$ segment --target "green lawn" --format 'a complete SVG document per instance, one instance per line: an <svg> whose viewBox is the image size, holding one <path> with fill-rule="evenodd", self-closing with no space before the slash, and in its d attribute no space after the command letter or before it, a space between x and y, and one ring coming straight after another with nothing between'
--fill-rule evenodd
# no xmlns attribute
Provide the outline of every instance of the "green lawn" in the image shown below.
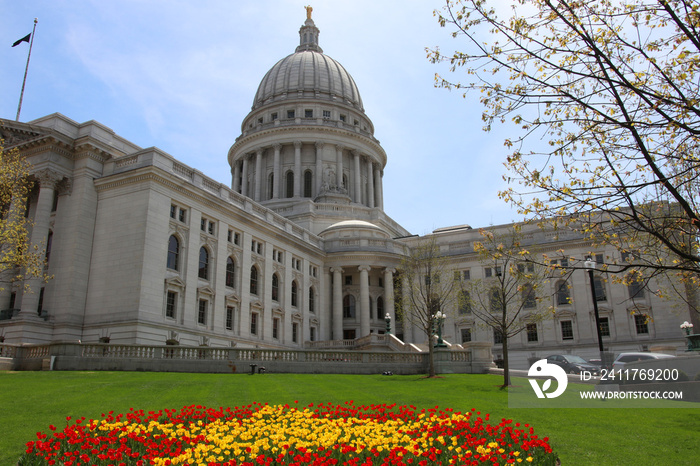
<svg viewBox="0 0 700 466"><path fill-rule="evenodd" d="M196 404L215 407L246 405L254 401L271 403L342 403L351 399L357 404L397 403L426 408L438 407L466 411L475 408L483 413L490 413L495 424L503 417L530 424L539 436L548 436L563 465L696 465L700 459L700 412L695 405L679 402L668 402L669 408L609 409L509 409L507 393L498 389L503 377L490 375L447 375L442 378L428 379L417 376L269 374L251 376L246 375L114 372L0 372L0 465L14 465L26 442L35 439L36 431L46 431L49 425L65 426L65 416L95 418L108 411L125 412L132 407L147 411ZM528 385L525 379L514 379L515 384Z"/></svg>

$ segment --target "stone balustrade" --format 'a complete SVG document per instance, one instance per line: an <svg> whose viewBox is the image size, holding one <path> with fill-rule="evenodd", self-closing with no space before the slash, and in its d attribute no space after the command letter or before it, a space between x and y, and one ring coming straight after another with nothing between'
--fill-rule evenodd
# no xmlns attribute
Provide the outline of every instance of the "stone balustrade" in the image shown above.
<svg viewBox="0 0 700 466"><path fill-rule="evenodd" d="M266 372L289 373L332 373L365 374L390 372L405 375L426 373L428 365L428 352L353 351L349 348L345 350L294 350L130 345L87 343L55 343L43 345L22 345L0 344L0 355L5 361L4 368L15 370L40 370L50 367L56 370L108 370L231 373L249 373L252 365L265 368ZM485 373L492 364L489 350L467 348L458 351L436 350L435 361L440 373Z"/></svg>

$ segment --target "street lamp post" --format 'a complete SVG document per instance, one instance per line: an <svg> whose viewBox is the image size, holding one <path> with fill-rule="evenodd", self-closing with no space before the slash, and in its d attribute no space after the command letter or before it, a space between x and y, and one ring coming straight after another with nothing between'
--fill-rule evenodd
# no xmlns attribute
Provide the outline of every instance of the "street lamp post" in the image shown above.
<svg viewBox="0 0 700 466"><path fill-rule="evenodd" d="M594 280L594 271L596 267L596 262L591 259L591 257L587 257L584 266L587 270L589 277L591 292L593 303L594 313L597 335L599 349L601 361L601 367L605 368L604 349L601 330L600 319Z"/></svg>
<svg viewBox="0 0 700 466"><path fill-rule="evenodd" d="M385 317L386 327L386 334L390 334L391 332L391 317L389 313L386 313Z"/></svg>
<svg viewBox="0 0 700 466"><path fill-rule="evenodd" d="M433 317L434 321L436 322L438 334L438 339L437 344L433 347L438 348L443 348L447 347L447 346L442 339L442 329L443 323L446 317L447 316L440 311L438 311Z"/></svg>

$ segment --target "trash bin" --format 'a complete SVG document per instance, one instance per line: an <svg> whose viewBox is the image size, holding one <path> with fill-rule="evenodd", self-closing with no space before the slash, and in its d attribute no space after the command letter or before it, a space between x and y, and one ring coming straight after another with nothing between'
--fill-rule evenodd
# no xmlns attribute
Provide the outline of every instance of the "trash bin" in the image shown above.
<svg viewBox="0 0 700 466"><path fill-rule="evenodd" d="M255 373L255 369L256 371L257 364L250 364L251 370L250 375L254 375Z"/></svg>

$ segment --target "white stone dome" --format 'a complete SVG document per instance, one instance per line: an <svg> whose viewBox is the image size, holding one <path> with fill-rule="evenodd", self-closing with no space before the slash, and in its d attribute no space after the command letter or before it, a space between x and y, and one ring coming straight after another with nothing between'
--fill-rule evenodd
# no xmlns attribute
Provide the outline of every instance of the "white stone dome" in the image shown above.
<svg viewBox="0 0 700 466"><path fill-rule="evenodd" d="M277 62L267 73L262 80L255 95L252 110L256 110L262 106L282 100L301 98L331 101L335 103L348 105L360 111L364 112L363 104L356 84L352 77L340 63L325 54L318 44L319 31L311 18L307 18L300 30L300 44L293 53Z"/></svg>
<svg viewBox="0 0 700 466"><path fill-rule="evenodd" d="M323 230L320 234L322 237L329 233L341 231L354 231L358 232L363 230L373 232L378 235L384 237L389 237L388 233L382 228L376 225L366 221L354 219L349 220L344 220L333 224Z"/></svg>

